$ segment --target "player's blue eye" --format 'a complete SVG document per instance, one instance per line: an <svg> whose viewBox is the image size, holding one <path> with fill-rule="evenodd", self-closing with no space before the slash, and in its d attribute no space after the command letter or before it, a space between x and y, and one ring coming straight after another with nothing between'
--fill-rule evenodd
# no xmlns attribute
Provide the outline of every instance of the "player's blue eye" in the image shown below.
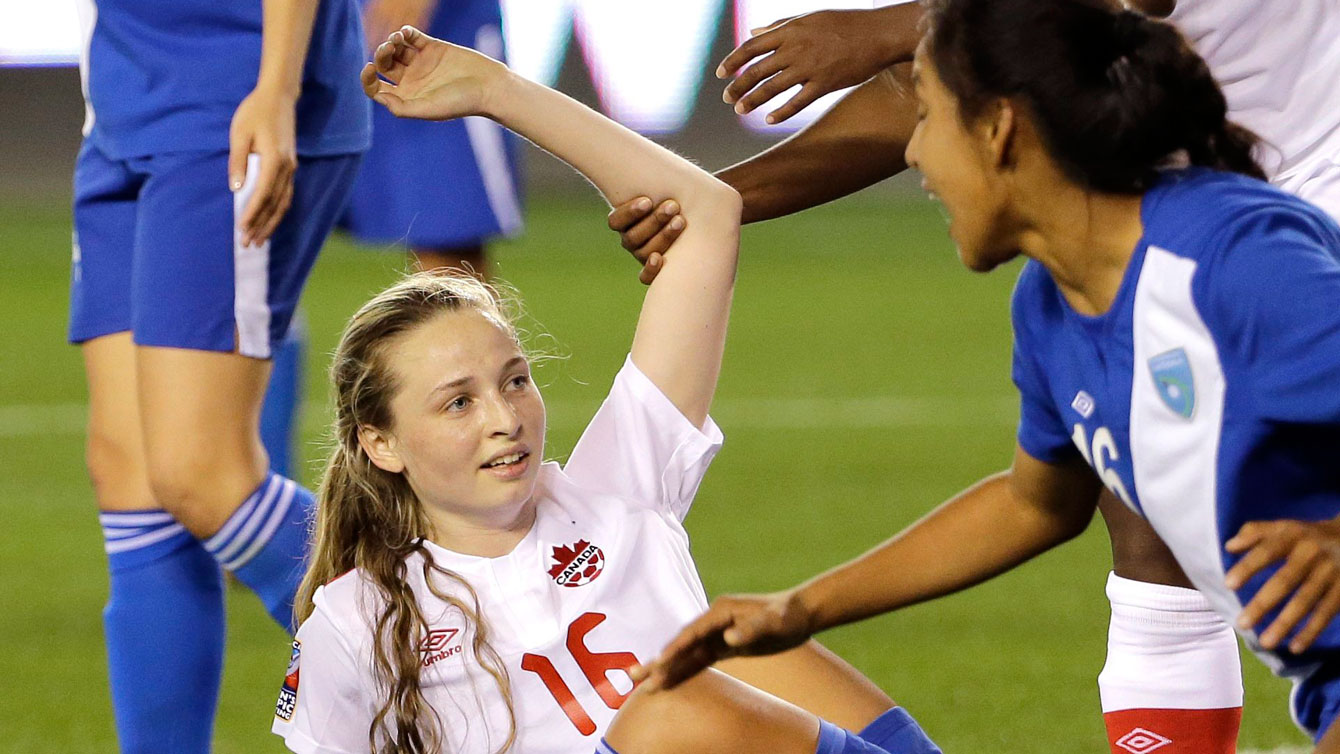
<svg viewBox="0 0 1340 754"><path fill-rule="evenodd" d="M529 383L529 379L528 375L519 375L512 378L510 382L510 386L517 389L523 388Z"/></svg>
<svg viewBox="0 0 1340 754"><path fill-rule="evenodd" d="M451 401L445 408L449 411L460 411L465 409L469 403L469 398L465 396L460 396Z"/></svg>

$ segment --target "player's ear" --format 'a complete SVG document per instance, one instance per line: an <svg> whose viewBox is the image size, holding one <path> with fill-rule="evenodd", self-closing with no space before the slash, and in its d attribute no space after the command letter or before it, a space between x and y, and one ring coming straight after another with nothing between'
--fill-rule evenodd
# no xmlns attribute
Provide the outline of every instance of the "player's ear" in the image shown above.
<svg viewBox="0 0 1340 754"><path fill-rule="evenodd" d="M404 471L405 466L397 450L397 444L393 435L377 428L368 426L360 426L358 432L359 444L375 466L390 473L400 473Z"/></svg>
<svg viewBox="0 0 1340 754"><path fill-rule="evenodd" d="M1017 108L1014 102L1006 98L997 98L987 109L980 119L981 134L984 139L988 155L994 167L1005 169L1011 168L1017 161L1016 149L1018 145L1017 133L1019 125Z"/></svg>

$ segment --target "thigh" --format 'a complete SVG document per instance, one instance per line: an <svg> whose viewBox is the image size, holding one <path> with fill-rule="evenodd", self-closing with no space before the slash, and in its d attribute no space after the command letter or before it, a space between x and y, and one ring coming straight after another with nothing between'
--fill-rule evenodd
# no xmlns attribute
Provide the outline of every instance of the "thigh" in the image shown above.
<svg viewBox="0 0 1340 754"><path fill-rule="evenodd" d="M130 286L138 200L144 176L135 172L124 162L110 159L86 140L77 158L74 176L72 255L69 336L71 343L82 343L102 336L131 330Z"/></svg>
<svg viewBox="0 0 1340 754"><path fill-rule="evenodd" d="M89 390L89 419L87 437L87 459L99 508L104 511L129 511L156 508L148 481L136 388L135 351L128 331L86 340L81 347Z"/></svg>
<svg viewBox="0 0 1340 754"><path fill-rule="evenodd" d="M860 731L895 705L893 700L869 679L844 660L815 641L810 641L798 648L775 655L734 658L716 664L717 668L733 677L800 707L823 719L849 730Z"/></svg>
<svg viewBox="0 0 1340 754"><path fill-rule="evenodd" d="M1113 554L1113 571L1119 576L1137 581L1189 588L1194 588L1167 546L1149 524L1108 491L1104 490L1099 499L1099 508L1108 529Z"/></svg>
<svg viewBox="0 0 1340 754"><path fill-rule="evenodd" d="M737 754L814 754L819 740L820 720L814 715L716 670L709 669L671 690L652 690L644 684L638 687L616 715L605 735L610 746L620 754L692 754L722 751Z"/></svg>
<svg viewBox="0 0 1340 754"><path fill-rule="evenodd" d="M287 332L298 298L318 252L347 200L358 162L358 156L301 158L295 175L293 203L270 240L257 246L243 246L237 241L236 220L250 195L250 185L235 194L227 185L227 152L161 155L150 159L150 176L142 193L136 235L136 263L131 286L133 328L137 345L235 353L258 359L270 358L272 348Z"/></svg>

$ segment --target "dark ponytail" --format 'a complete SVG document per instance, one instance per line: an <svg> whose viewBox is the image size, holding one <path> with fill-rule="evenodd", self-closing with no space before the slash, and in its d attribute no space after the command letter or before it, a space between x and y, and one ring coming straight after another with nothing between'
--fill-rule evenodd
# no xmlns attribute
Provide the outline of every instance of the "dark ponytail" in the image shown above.
<svg viewBox="0 0 1340 754"><path fill-rule="evenodd" d="M1265 178L1251 153L1259 139L1250 131L1228 121L1226 100L1205 63L1173 26L1099 0L926 0L929 53L941 79L959 101L963 120L975 119L993 98L1004 97L1020 100L1032 114L1049 153L1073 181L1096 190L1118 193L1141 193L1153 183L1159 169L1178 161Z"/></svg>

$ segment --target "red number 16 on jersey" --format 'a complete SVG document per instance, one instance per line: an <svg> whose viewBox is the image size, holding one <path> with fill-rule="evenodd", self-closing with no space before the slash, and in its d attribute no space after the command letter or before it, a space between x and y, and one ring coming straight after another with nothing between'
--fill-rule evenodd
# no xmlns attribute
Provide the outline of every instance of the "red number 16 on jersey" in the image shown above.
<svg viewBox="0 0 1340 754"><path fill-rule="evenodd" d="M568 629L566 647L588 682L611 710L618 710L629 695L618 691L608 679L607 672L616 670L626 673L640 661L631 652L592 652L584 643L585 636L608 618L605 614L588 612L575 619ZM522 657L522 669L536 674L544 684L569 719L582 735L589 736L596 732L596 726L550 660L544 656L527 653Z"/></svg>

